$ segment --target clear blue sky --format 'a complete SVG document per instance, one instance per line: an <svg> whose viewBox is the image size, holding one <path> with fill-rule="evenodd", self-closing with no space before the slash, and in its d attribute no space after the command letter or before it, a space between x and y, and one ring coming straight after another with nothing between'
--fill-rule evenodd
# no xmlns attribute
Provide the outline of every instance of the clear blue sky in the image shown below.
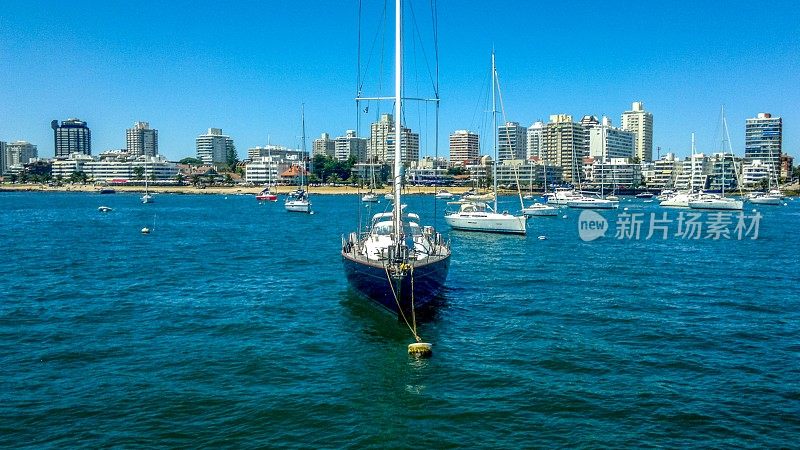
<svg viewBox="0 0 800 450"><path fill-rule="evenodd" d="M160 152L173 159L195 155L194 138L210 127L220 127L233 138L242 157L249 147L268 143L299 146L301 103L305 103L308 142L324 131L336 136L355 126L354 94L356 81L357 1L344 1L129 2L117 1L50 2L6 0L0 8L0 141L27 140L39 146L40 156L53 156L51 120L77 117L90 123L94 152L125 147L125 130L135 121L146 121L159 130ZM446 153L447 134L456 129L476 128L475 110L485 86L491 48L496 49L507 118L527 125L556 113L607 115L619 126L620 114L638 99L655 115L654 145L684 155L688 153L691 132L696 132L699 152L719 148L719 110L724 103L735 153L744 153L744 119L765 111L784 118L784 152L800 157L800 3L792 1L660 2L506 2L438 0L441 96L440 147ZM365 41L374 36L382 2L365 2ZM414 0L416 15L423 16L427 4Z"/></svg>

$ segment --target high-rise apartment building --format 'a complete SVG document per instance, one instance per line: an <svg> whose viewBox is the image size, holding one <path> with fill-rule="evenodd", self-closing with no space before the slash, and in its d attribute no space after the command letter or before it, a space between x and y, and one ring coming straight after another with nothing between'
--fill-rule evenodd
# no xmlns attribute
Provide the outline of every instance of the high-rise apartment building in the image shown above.
<svg viewBox="0 0 800 450"><path fill-rule="evenodd" d="M573 183L579 183L583 158L588 155L588 146L585 128L578 123L573 122L571 115L560 114L550 116L550 122L544 128L540 153L543 160L550 165L560 166L563 171L563 181Z"/></svg>
<svg viewBox="0 0 800 450"><path fill-rule="evenodd" d="M328 133L322 133L320 138L314 140L312 144L312 157L319 155L325 155L331 158L335 158L335 141L331 139Z"/></svg>
<svg viewBox="0 0 800 450"><path fill-rule="evenodd" d="M750 118L746 119L745 128L745 158L752 159L760 159L768 167L771 172L771 177L776 177L780 170L780 161L782 150L782 119L779 117L774 117L769 113L760 113L754 118Z"/></svg>
<svg viewBox="0 0 800 450"><path fill-rule="evenodd" d="M635 144L636 134L632 132L613 127L609 118L603 117L601 122L588 128L589 150L589 155L599 162L607 162L613 158L633 158L635 151Z"/></svg>
<svg viewBox="0 0 800 450"><path fill-rule="evenodd" d="M7 166L6 147L6 143L2 141L0 141L0 175L3 175L7 170Z"/></svg>
<svg viewBox="0 0 800 450"><path fill-rule="evenodd" d="M205 164L218 164L227 162L227 158L229 154L235 151L233 140L228 136L222 134L222 128L209 128L207 134L199 135L196 139L197 158L201 160Z"/></svg>
<svg viewBox="0 0 800 450"><path fill-rule="evenodd" d="M380 162L393 163L395 151L394 138L395 125L393 115L388 114L382 114L379 121L371 124L370 135L368 146L368 155L371 161L376 162ZM401 160L404 164L408 164L419 159L419 135L404 127L401 131L401 143L400 150Z"/></svg>
<svg viewBox="0 0 800 450"><path fill-rule="evenodd" d="M154 156L158 155L158 130L151 129L148 122L135 122L132 128L126 130L126 134L127 152L132 156Z"/></svg>
<svg viewBox="0 0 800 450"><path fill-rule="evenodd" d="M60 125L56 119L51 122L51 127L54 131L54 152L55 158L67 158L73 153L78 153L91 155L91 132L86 123L75 118L71 118L67 120L62 121Z"/></svg>
<svg viewBox="0 0 800 450"><path fill-rule="evenodd" d="M480 156L480 144L478 134L467 130L456 130L449 137L449 147L450 155L449 162L451 166L466 164L476 164Z"/></svg>
<svg viewBox="0 0 800 450"><path fill-rule="evenodd" d="M653 118L652 114L644 110L642 102L633 102L631 111L627 111L622 114L622 130L629 131L636 133L635 150L635 156L642 162L652 162L653 132Z"/></svg>
<svg viewBox="0 0 800 450"><path fill-rule="evenodd" d="M542 140L545 124L541 121L536 121L527 129L527 141L526 146L527 154L527 158L530 159L534 157L541 158L541 150Z"/></svg>
<svg viewBox="0 0 800 450"><path fill-rule="evenodd" d="M503 125L498 126L498 144L498 163L509 160L518 160L527 158L526 145L526 141L527 129L516 122L507 122Z"/></svg>
<svg viewBox="0 0 800 450"><path fill-rule="evenodd" d="M10 142L5 145L5 159L6 169L11 166L20 166L29 163L31 159L38 158L38 151L37 146L25 141L16 141L14 142Z"/></svg>
<svg viewBox="0 0 800 450"><path fill-rule="evenodd" d="M357 161L365 161L367 154L367 139L358 137L355 130L347 130L344 136L337 137L334 142L334 158L341 161L346 161L351 157L355 157Z"/></svg>

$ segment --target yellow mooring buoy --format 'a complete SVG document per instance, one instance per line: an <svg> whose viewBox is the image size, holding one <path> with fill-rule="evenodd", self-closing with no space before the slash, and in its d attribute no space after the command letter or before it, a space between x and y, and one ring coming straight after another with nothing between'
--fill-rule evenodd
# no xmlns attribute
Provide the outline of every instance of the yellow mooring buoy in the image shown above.
<svg viewBox="0 0 800 450"><path fill-rule="evenodd" d="M432 356L432 344L428 343L420 342L408 344L408 353L413 356L424 357L428 357Z"/></svg>

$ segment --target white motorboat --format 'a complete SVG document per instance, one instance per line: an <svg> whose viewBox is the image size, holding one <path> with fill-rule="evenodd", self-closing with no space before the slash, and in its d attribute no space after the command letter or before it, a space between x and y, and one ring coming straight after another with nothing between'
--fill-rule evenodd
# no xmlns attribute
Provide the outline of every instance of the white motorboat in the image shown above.
<svg viewBox="0 0 800 450"><path fill-rule="evenodd" d="M525 217L512 215L507 212L497 213L486 202L463 201L449 202L448 205L459 205L459 211L445 215L445 220L448 225L457 230L502 233L521 234L526 234L526 224Z"/></svg>
<svg viewBox="0 0 800 450"><path fill-rule="evenodd" d="M571 208L584 209L613 209L618 208L620 202L595 197L584 196L567 201L567 205Z"/></svg>
<svg viewBox="0 0 800 450"><path fill-rule="evenodd" d="M541 203L534 203L527 207L522 209L522 214L528 217L538 217L557 216L559 211L556 207Z"/></svg>
<svg viewBox="0 0 800 450"><path fill-rule="evenodd" d="M578 199L582 197L575 189L569 188L557 188L554 192L546 195L548 205L549 204L565 206L569 201Z"/></svg>
<svg viewBox="0 0 800 450"><path fill-rule="evenodd" d="M378 195L372 192L368 192L362 196L362 201L365 202L379 202L379 198Z"/></svg>
<svg viewBox="0 0 800 450"><path fill-rule="evenodd" d="M440 199L445 199L449 200L453 198L454 196L455 195L446 190L442 189L436 193L435 198Z"/></svg>
<svg viewBox="0 0 800 450"><path fill-rule="evenodd" d="M384 195L384 199L392 201L394 200L394 195L392 193L388 193Z"/></svg>
<svg viewBox="0 0 800 450"><path fill-rule="evenodd" d="M112 208L107 206L100 206L99 208L98 206L98 211L101 212L108 212L112 211Z"/></svg>
<svg viewBox="0 0 800 450"><path fill-rule="evenodd" d="M782 198L780 195L776 195L769 193L758 192L754 192L747 196L747 201L753 204L766 205L773 205L777 206L782 204Z"/></svg>

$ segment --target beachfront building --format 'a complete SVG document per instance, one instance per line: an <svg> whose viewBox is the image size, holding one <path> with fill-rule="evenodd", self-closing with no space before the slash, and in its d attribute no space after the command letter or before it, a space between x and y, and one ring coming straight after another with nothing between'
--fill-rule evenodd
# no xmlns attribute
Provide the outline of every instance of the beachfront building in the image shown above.
<svg viewBox="0 0 800 450"><path fill-rule="evenodd" d="M503 161L497 167L497 179L498 185L510 187L519 185L520 189L529 189L533 187L543 188L546 180L548 186L559 185L562 183L562 170L560 167L544 165L543 161L537 159L533 161L521 159Z"/></svg>
<svg viewBox="0 0 800 450"><path fill-rule="evenodd" d="M636 188L642 184L642 166L637 163L631 163L628 157L622 158L612 158L604 160L597 159L593 162L591 170L591 180L594 185L602 187L606 190L612 190L618 188Z"/></svg>
<svg viewBox="0 0 800 450"><path fill-rule="evenodd" d="M300 161L304 152L299 149L293 149L278 145L267 145L263 147L257 146L248 149L248 161L252 161L257 158L274 156L278 159L284 159L290 161Z"/></svg>
<svg viewBox="0 0 800 450"><path fill-rule="evenodd" d="M177 163L167 161L163 156L150 157L145 155L134 158L129 158L124 153L117 156L107 154L102 158L97 159L91 156L80 153L74 153L67 158L56 159L52 163L52 178L69 178L73 173L84 172L90 180L121 183L146 179L150 180L173 181L178 173ZM136 175L141 171L142 175Z"/></svg>
<svg viewBox="0 0 800 450"><path fill-rule="evenodd" d="M335 141L331 139L328 133L322 133L320 137L314 140L312 144L312 157L319 155L324 155L330 158L335 158Z"/></svg>
<svg viewBox="0 0 800 450"><path fill-rule="evenodd" d="M613 127L611 121L608 117L603 117L601 122L594 124L587 128L589 143L589 155L597 160L604 162L613 159L625 158L629 159L634 157L636 134L632 132Z"/></svg>
<svg viewBox="0 0 800 450"><path fill-rule="evenodd" d="M683 191L690 190L695 191L705 189L707 184L708 175L711 171L710 159L702 153L697 153L686 158L677 164L677 171L674 185L675 189Z"/></svg>
<svg viewBox="0 0 800 450"><path fill-rule="evenodd" d="M0 176L1 176L7 171L6 146L6 142L2 141L0 141Z"/></svg>
<svg viewBox="0 0 800 450"><path fill-rule="evenodd" d="M1 173L3 173L13 168L20 168L24 165L29 163L33 159L38 158L38 151L37 146L25 141L15 141L15 142L4 143L4 157L2 158L4 161L4 166Z"/></svg>
<svg viewBox="0 0 800 450"><path fill-rule="evenodd" d="M222 164L227 162L228 155L235 151L233 140L228 136L223 134L221 128L209 128L206 134L199 135L196 139L196 146L197 158L201 160L204 164L212 165L217 164Z"/></svg>
<svg viewBox="0 0 800 450"><path fill-rule="evenodd" d="M748 159L758 159L770 168L773 179L780 171L780 160L782 152L782 118L778 117L774 117L769 113L758 113L756 118L746 118L745 129L745 151L744 156Z"/></svg>
<svg viewBox="0 0 800 450"><path fill-rule="evenodd" d="M588 155L588 144L585 130L579 123L573 122L572 115L561 114L550 116L550 121L545 127L543 133L540 153L542 158L548 165L562 167L562 177L565 182L572 183L578 183L580 178L581 164L583 157Z"/></svg>
<svg viewBox="0 0 800 450"><path fill-rule="evenodd" d="M449 162L451 166L473 164L478 161L480 154L480 147L479 136L477 133L467 130L458 130L449 135L449 147L450 155Z"/></svg>
<svg viewBox="0 0 800 450"><path fill-rule="evenodd" d="M59 124L58 120L53 120L50 125L54 132L54 155L56 159L69 157L72 153L79 153L87 155L91 155L91 131L86 122L80 120L75 118L71 118L63 121Z"/></svg>
<svg viewBox="0 0 800 450"><path fill-rule="evenodd" d="M126 130L126 139L127 151L129 155L134 157L139 156L154 156L158 155L158 130L151 129L148 122L135 122L132 128Z"/></svg>
<svg viewBox="0 0 800 450"><path fill-rule="evenodd" d="M635 133L635 147L634 156L641 162L652 162L653 133L653 118L652 113L645 111L642 102L633 102L631 110L623 112L621 122L623 130Z"/></svg>
<svg viewBox="0 0 800 450"><path fill-rule="evenodd" d="M658 189L673 189L675 184L675 180L677 176L679 161L673 153L668 153L652 163L652 177L646 180L648 187Z"/></svg>
<svg viewBox="0 0 800 450"><path fill-rule="evenodd" d="M793 171L793 157L787 154L782 154L780 164L780 181L786 181L791 180Z"/></svg>
<svg viewBox="0 0 800 450"><path fill-rule="evenodd" d="M709 163L706 188L713 191L726 191L730 192L739 187L739 173L737 168L742 166L742 160L729 153L715 153L709 159Z"/></svg>
<svg viewBox="0 0 800 450"><path fill-rule="evenodd" d="M498 126L497 144L498 148L498 161L501 162L508 160L512 160L527 159L527 153L526 147L527 141L527 129L516 122L506 122L505 124Z"/></svg>
<svg viewBox="0 0 800 450"><path fill-rule="evenodd" d="M252 184L260 185L268 183L273 184L277 183L279 179L279 175L288 169L291 164L286 159L276 156L260 156L252 159L245 164L245 181Z"/></svg>
<svg viewBox="0 0 800 450"><path fill-rule="evenodd" d="M344 136L337 137L334 142L334 158L340 161L346 161L353 156L358 161L364 161L367 157L367 139L358 137L355 130L347 130Z"/></svg>
<svg viewBox="0 0 800 450"><path fill-rule="evenodd" d="M536 121L527 129L526 136L526 145L527 159L538 158L542 157L541 151L544 128L545 124L541 121Z"/></svg>
<svg viewBox="0 0 800 450"><path fill-rule="evenodd" d="M770 177L773 176L770 165L766 164L761 159L752 159L750 160L745 160L742 164L742 174L741 176L743 187L752 188L759 186L762 180L770 180ZM775 182L773 177L771 183Z"/></svg>

